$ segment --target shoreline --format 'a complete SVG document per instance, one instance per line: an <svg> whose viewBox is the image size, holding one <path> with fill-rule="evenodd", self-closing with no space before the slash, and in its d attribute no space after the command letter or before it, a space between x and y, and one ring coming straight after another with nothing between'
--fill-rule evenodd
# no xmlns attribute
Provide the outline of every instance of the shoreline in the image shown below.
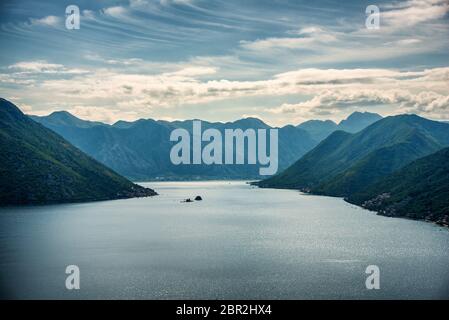
<svg viewBox="0 0 449 320"><path fill-rule="evenodd" d="M268 186L262 186L258 185L259 180L254 182L248 183L252 186L255 186L259 188L267 189L284 190L288 190L297 191L303 194L307 195L318 196L322 196L342 199L344 202L375 213L380 216L392 218L397 218L423 222L435 224L436 226L441 227L449 231L449 223L441 223L437 221L426 219L415 218L407 216L401 215L396 216L383 214L380 212L382 209L377 210L368 208L360 204L349 201L346 197L342 197L322 194L314 193L309 190L300 189L296 188L283 188L277 187L279 188Z"/></svg>

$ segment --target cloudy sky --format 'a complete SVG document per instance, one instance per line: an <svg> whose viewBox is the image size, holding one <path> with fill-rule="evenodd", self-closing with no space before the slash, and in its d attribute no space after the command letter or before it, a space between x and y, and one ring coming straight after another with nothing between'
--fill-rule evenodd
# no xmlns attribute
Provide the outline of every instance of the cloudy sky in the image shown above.
<svg viewBox="0 0 449 320"><path fill-rule="evenodd" d="M60 1L2 1L0 7L0 96L13 101L26 113L43 115L56 110L66 110L82 118L112 123L119 119L132 120L139 118L172 119L186 119L197 118L215 121L226 121L255 115L271 125L296 124L308 119L342 119L355 110L378 112L382 114L415 113L433 119L449 119L449 0L368 1L202 0ZM65 10L68 5L77 5L81 11L80 30L68 30L65 26ZM380 7L380 28L376 30L365 28L366 8L370 3Z"/></svg>

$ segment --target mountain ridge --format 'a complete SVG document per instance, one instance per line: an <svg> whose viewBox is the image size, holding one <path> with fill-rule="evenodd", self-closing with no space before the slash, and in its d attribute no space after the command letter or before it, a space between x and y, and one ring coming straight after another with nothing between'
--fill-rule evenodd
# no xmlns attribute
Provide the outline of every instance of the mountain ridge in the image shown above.
<svg viewBox="0 0 449 320"><path fill-rule="evenodd" d="M0 97L0 144L2 151L0 155L0 205L42 204L121 199L156 195L154 190L134 184L88 156L65 140L59 135L24 115L15 105Z"/></svg>
<svg viewBox="0 0 449 320"><path fill-rule="evenodd" d="M444 226L449 226L449 124L430 120L414 115L400 115L385 118L374 123L358 133L353 134L342 131L336 131L287 169L275 176L255 183L258 187L296 189L313 194L342 197L347 201L386 216L429 220Z"/></svg>
<svg viewBox="0 0 449 320"><path fill-rule="evenodd" d="M142 119L132 122L117 122L113 125L96 126L78 125L72 125L53 120L53 117L33 117L33 119L59 134L92 157L110 167L119 173L134 180L162 180L233 179L259 179L259 164L253 165L236 165L232 166L218 165L201 165L177 166L172 164L169 157L170 151L175 142L170 141L170 134L173 129L182 128L192 133L192 120L186 120L169 122L161 120ZM285 168L303 154L315 146L317 142L311 138L306 131L289 125L279 129L279 168ZM229 122L215 122L201 121L202 130L214 127L224 134L224 129L268 129L273 128L259 119L251 117Z"/></svg>
<svg viewBox="0 0 449 320"><path fill-rule="evenodd" d="M259 182L261 187L275 187L299 189L334 196L343 196L356 190L346 190L344 186L354 185L355 181L347 182L345 178L375 170L379 175L357 183L364 183L371 182L385 174L391 173L407 163L437 151L449 144L449 125L419 117L415 115L399 115L385 118L372 124L360 132L353 134L342 131L336 131L287 169L275 176ZM390 155L396 155L397 158L380 159L383 155L381 149L386 147Z"/></svg>
<svg viewBox="0 0 449 320"><path fill-rule="evenodd" d="M373 123L383 118L382 116L376 113L364 112L357 111L352 113L345 119L341 120L338 124L331 120L308 120L296 126L305 130L315 139L321 141L327 137L332 133L338 130L340 130L351 133L355 133L362 130Z"/></svg>
<svg viewBox="0 0 449 320"><path fill-rule="evenodd" d="M171 165L168 155L173 144L169 140L169 133L176 128L182 128L187 130L191 133L193 120L181 120L171 121L148 119L140 119L131 122L120 120L111 125L107 124L99 125L95 122L79 119L79 121L65 122L55 119L54 113L47 116L32 116L33 119L61 135L76 146L97 160L112 168L121 174L131 179L143 181L160 180L233 179L260 179L257 165L229 166L192 166L186 167ZM260 119L253 117L249 117L233 121L223 122L201 121L203 130L213 127L222 131L226 129L266 129L275 128L279 129L279 171L286 168L318 144L320 140L313 138L310 132L292 125L288 125L281 127L271 127Z"/></svg>

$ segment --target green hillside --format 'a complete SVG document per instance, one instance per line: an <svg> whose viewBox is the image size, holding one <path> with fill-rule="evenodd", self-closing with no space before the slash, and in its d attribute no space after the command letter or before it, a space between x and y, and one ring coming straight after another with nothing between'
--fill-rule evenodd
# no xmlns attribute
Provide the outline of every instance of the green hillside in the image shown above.
<svg viewBox="0 0 449 320"><path fill-rule="evenodd" d="M364 207L368 209L377 211L383 215L399 217L405 216L410 218L431 220L447 226L449 223L449 147L435 153L415 161L393 174L388 176L366 189L349 196L347 201Z"/></svg>
<svg viewBox="0 0 449 320"><path fill-rule="evenodd" d="M287 188L300 189L320 194L339 196L346 196L360 190L417 159L437 151L444 147L449 145L449 124L429 120L413 115L399 115L401 116L388 117L376 122L358 133L352 134L340 131L335 132L286 170L277 175L257 183L262 187Z"/></svg>
<svg viewBox="0 0 449 320"><path fill-rule="evenodd" d="M0 158L0 205L17 204L36 204L70 202L102 200L148 196L156 194L153 190L136 185L86 155L54 132L46 128L25 116L17 107L8 101L0 98Z"/></svg>

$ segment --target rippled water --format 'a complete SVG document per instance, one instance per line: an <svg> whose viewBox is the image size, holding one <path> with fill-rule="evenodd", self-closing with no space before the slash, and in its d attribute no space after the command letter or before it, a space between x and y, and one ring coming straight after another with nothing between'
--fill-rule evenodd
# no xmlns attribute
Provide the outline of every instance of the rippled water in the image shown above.
<svg viewBox="0 0 449 320"><path fill-rule="evenodd" d="M79 298L172 299L176 298L239 299L263 298L268 299L365 298L449 298L449 230L428 223L377 216L373 213L351 205L338 198L303 195L295 191L252 188L243 182L161 182L145 184L156 189L161 195L153 198L121 200L91 203L20 208L0 208L0 288L2 298ZM73 264L79 266L81 274L81 289L69 291L65 287L65 267ZM367 265L377 265L380 269L380 290L366 290L365 284ZM181 203L181 199L201 195L205 200L191 203Z"/></svg>

